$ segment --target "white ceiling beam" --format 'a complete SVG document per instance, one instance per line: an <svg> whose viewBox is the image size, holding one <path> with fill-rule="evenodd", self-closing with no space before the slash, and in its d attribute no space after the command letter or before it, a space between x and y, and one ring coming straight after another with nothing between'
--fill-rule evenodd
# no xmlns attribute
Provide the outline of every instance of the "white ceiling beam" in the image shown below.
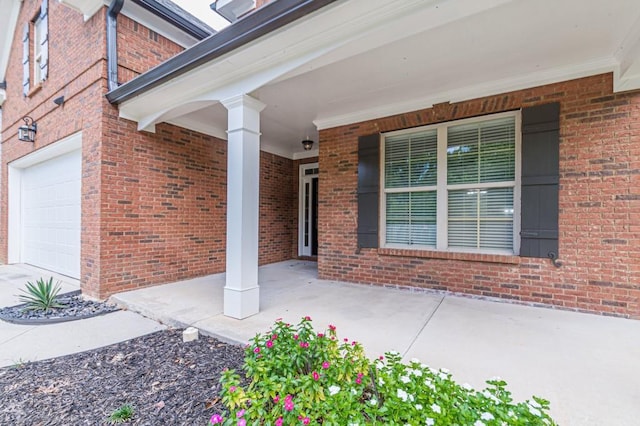
<svg viewBox="0 0 640 426"><path fill-rule="evenodd" d="M616 52L615 57L619 64L619 68L614 73L614 89L616 92L640 89L640 16L632 27Z"/></svg>

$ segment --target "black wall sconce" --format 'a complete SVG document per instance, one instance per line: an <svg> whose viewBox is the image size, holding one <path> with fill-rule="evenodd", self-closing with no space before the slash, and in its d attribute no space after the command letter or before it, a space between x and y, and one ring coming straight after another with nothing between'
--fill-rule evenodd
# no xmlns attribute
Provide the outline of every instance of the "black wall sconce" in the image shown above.
<svg viewBox="0 0 640 426"><path fill-rule="evenodd" d="M35 138L35 135L37 131L37 125L35 121L29 116L25 116L23 119L25 124L19 127L18 132L18 140L26 142L34 142Z"/></svg>
<svg viewBox="0 0 640 426"><path fill-rule="evenodd" d="M312 149L314 142L311 140L307 138L301 142L305 151L308 151Z"/></svg>

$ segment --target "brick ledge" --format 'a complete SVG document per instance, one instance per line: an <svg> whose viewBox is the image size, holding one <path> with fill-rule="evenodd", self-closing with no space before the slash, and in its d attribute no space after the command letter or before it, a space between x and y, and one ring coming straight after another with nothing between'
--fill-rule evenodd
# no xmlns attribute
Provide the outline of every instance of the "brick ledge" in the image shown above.
<svg viewBox="0 0 640 426"><path fill-rule="evenodd" d="M379 255L388 256L427 258L476 262L483 262L509 264L521 264L521 259L519 256L509 255L487 254L452 252L421 250L383 248L379 248L377 251Z"/></svg>

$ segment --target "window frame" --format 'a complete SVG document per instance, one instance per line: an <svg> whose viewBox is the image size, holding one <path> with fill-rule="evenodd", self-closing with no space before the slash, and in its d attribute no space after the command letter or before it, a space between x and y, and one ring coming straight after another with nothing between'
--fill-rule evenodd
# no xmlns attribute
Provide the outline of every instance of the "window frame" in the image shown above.
<svg viewBox="0 0 640 426"><path fill-rule="evenodd" d="M519 255L520 247L521 207L521 156L522 140L521 109L505 112L444 122L423 126L382 133L380 145L380 172L379 237L379 247L389 249L403 249L457 253L491 254L506 255ZM436 246L431 246L412 244L386 243L386 221L387 193L405 193L428 190L433 190L434 186L402 189L394 188L387 189L385 185L386 171L385 167L386 145L387 137L404 135L435 130L437 134L437 178L435 187L436 195ZM453 126L478 123L509 117L515 117L515 166L514 181L462 184L447 184L447 162L448 128ZM476 189L481 190L487 188L513 188L513 250L449 247L448 242L448 194L450 190Z"/></svg>
<svg viewBox="0 0 640 426"><path fill-rule="evenodd" d="M42 76L42 71L41 67L43 54L43 50L41 40L40 41L44 18L40 12L33 18L31 23L33 38L34 39L30 40L31 44L33 63L33 86L38 86L45 80Z"/></svg>

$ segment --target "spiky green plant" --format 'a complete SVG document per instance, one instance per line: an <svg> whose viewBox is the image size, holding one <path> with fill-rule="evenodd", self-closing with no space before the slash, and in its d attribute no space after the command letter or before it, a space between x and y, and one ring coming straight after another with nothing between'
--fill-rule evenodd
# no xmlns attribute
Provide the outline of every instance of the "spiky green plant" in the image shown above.
<svg viewBox="0 0 640 426"><path fill-rule="evenodd" d="M25 309L29 310L44 311L48 311L53 308L64 308L66 305L58 301L58 294L61 289L60 282L54 283L51 276L47 282L42 278L38 279L35 284L31 282L29 282L25 285L26 289L21 289L21 291L26 294L19 295L20 301L26 303Z"/></svg>
<svg viewBox="0 0 640 426"><path fill-rule="evenodd" d="M135 412L134 407L130 404L124 404L112 412L109 417L109 421L113 424L119 423L123 423L129 420L134 416Z"/></svg>

